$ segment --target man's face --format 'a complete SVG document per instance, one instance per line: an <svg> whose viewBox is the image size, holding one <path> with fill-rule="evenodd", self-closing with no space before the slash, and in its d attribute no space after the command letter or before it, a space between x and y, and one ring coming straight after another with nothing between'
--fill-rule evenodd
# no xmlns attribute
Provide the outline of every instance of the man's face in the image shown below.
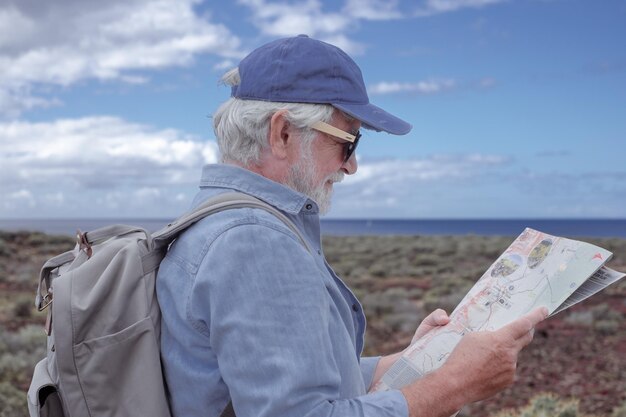
<svg viewBox="0 0 626 417"><path fill-rule="evenodd" d="M300 149L300 157L297 163L291 167L287 180L287 185L296 190L308 196L319 204L320 214L326 214L330 208L333 186L334 182L340 182L346 174L350 175L355 173L357 169L356 155L352 155L349 160L344 163L345 154L344 141L321 132L311 131L316 136L308 143L303 142ZM349 121L340 112L335 112L330 124L342 130L349 132L354 132L358 130L361 123L355 120Z"/></svg>

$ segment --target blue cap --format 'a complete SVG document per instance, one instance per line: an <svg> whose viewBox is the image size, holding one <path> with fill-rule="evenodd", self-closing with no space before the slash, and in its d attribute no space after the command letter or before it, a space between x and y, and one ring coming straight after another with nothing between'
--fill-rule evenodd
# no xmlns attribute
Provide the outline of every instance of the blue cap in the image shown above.
<svg viewBox="0 0 626 417"><path fill-rule="evenodd" d="M238 67L241 80L240 84L232 87L231 96L242 99L283 102L329 104L360 121L364 128L400 135L408 134L412 125L370 103L361 71L357 65L347 54L337 47L304 35L276 40L254 50L240 62Z"/></svg>

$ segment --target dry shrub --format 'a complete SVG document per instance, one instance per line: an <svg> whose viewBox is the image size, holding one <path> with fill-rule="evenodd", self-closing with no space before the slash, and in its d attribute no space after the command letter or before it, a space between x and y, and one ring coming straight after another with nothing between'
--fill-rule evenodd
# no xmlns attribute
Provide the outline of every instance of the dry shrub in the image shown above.
<svg viewBox="0 0 626 417"><path fill-rule="evenodd" d="M516 410L505 410L492 415L492 417L592 417L579 412L578 400L570 399L563 399L551 393L540 393L531 399L528 405Z"/></svg>

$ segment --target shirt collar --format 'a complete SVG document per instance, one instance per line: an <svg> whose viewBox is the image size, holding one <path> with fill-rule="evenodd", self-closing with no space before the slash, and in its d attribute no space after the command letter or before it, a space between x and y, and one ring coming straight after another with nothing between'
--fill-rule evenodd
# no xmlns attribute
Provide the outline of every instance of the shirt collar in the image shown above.
<svg viewBox="0 0 626 417"><path fill-rule="evenodd" d="M200 182L200 188L226 188L245 193L264 201L287 213L294 214L300 213L304 207L308 213L318 213L318 207L316 203L305 195L290 188L246 169L234 165L224 164L210 164L204 166Z"/></svg>

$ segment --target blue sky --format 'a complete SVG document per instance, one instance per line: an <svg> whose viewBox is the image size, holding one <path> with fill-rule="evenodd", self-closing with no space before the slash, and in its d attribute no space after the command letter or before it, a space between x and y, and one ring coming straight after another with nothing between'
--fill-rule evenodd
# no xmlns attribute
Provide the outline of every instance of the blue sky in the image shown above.
<svg viewBox="0 0 626 417"><path fill-rule="evenodd" d="M185 0L58 0L50 2L3 0L0 5L0 218L173 217L186 209L195 192L201 166L218 158L209 115L228 97L229 89L218 84L219 77L255 47L273 39L304 33L340 46L360 64L372 102L414 124L413 132L401 137L367 131L358 149L359 172L336 186L331 218L626 218L626 3L622 0L457 0L381 1L377 0L305 1L244 0L228 2Z"/></svg>

